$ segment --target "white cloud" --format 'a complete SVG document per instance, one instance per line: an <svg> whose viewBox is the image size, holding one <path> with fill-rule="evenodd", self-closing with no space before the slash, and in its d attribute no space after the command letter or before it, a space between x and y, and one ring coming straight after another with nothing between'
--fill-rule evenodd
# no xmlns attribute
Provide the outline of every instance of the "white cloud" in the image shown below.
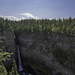
<svg viewBox="0 0 75 75"><path fill-rule="evenodd" d="M16 21L23 19L27 19L24 17L18 18L14 16L4 16L0 15L0 17L3 17L4 19L8 18L6 19L13 20L18 20Z"/></svg>
<svg viewBox="0 0 75 75"><path fill-rule="evenodd" d="M54 18L49 18L49 20L52 20Z"/></svg>
<svg viewBox="0 0 75 75"><path fill-rule="evenodd" d="M19 15L20 18L13 16L6 16L0 15L0 17L3 17L4 19L8 18L10 20L18 20L16 21L23 19L31 19L29 18L34 19L40 19L38 17L31 14L32 13L28 13L20 14L20 15L17 13L15 14Z"/></svg>
<svg viewBox="0 0 75 75"><path fill-rule="evenodd" d="M25 17L21 17L21 19L27 19Z"/></svg>
<svg viewBox="0 0 75 75"><path fill-rule="evenodd" d="M28 18L35 19L39 19L39 17L32 15L34 14L29 13L25 13L23 14L19 14Z"/></svg>
<svg viewBox="0 0 75 75"><path fill-rule="evenodd" d="M20 19L14 16L4 16L0 15L1 18L2 16L5 20L7 18L11 20L20 20Z"/></svg>
<svg viewBox="0 0 75 75"><path fill-rule="evenodd" d="M19 20L19 18L12 16L5 16L5 18L7 18L11 20Z"/></svg>

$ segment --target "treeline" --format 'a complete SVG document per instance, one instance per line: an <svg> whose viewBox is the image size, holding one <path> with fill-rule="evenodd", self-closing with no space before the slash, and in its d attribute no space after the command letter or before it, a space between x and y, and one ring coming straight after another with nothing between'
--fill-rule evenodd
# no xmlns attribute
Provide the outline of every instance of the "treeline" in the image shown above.
<svg viewBox="0 0 75 75"><path fill-rule="evenodd" d="M75 35L75 18L72 19L71 17L67 19L63 19L63 20L59 18L58 20L54 19L51 20L47 19L41 19L37 20L33 19L28 19L17 21L13 21L6 19L5 20L2 18L0 18L0 27L1 29L5 29L10 30L11 29L15 32L20 32L25 30L26 31L34 32L38 31L42 32L40 31L44 31L48 33L49 34L51 32L58 32L63 33L69 35Z"/></svg>

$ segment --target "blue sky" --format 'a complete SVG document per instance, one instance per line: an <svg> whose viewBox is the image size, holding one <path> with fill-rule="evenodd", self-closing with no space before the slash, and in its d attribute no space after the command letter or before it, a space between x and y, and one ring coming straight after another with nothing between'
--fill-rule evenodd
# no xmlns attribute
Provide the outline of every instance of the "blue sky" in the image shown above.
<svg viewBox="0 0 75 75"><path fill-rule="evenodd" d="M75 18L75 0L0 0L0 16L6 18L18 20L20 19L24 19L31 18L37 19L41 18L39 19L46 18L50 19L53 18L57 19L60 18L69 18L71 16L73 18Z"/></svg>

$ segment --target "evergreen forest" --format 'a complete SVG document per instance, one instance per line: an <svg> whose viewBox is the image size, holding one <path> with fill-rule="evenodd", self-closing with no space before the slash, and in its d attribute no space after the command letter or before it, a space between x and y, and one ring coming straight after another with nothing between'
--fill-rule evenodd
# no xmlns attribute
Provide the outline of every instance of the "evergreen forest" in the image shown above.
<svg viewBox="0 0 75 75"><path fill-rule="evenodd" d="M37 20L33 19L27 19L18 21L14 21L6 19L4 21L4 18L0 18L0 30L12 30L14 32L18 33L22 31L35 32L39 31L42 32L47 32L45 33L50 34L50 32L56 32L68 35L75 35L75 18L72 19L71 17L67 19L62 18L64 19L60 19L60 17L58 20L54 19L51 20L47 19L41 19Z"/></svg>

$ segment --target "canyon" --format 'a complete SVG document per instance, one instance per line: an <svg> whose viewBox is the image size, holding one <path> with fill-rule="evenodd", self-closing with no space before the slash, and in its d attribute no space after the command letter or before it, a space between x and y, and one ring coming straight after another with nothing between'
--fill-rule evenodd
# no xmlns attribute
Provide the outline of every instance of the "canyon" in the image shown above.
<svg viewBox="0 0 75 75"><path fill-rule="evenodd" d="M75 75L75 58L74 60L75 56L75 36L70 36L63 34L59 33L51 32L48 34L45 33L47 32L39 32L41 31L35 32L31 32L23 31L16 36L19 41L19 46L21 54L22 61L23 65L30 65L35 71L36 69L37 74L40 75L45 75L41 73L42 70L40 69L46 69L47 72L47 70L50 71L48 70L52 71L49 73L52 75ZM12 31L8 30L3 30L5 31L2 31L1 35L5 37L3 45L0 47L6 51L10 52L11 53L12 51L13 55L11 55L11 60L9 60L5 63L4 63L8 70L10 68L12 63L12 59L16 59L17 61L17 51L15 42L14 38L15 40L15 35ZM8 64L10 65L7 65Z"/></svg>

